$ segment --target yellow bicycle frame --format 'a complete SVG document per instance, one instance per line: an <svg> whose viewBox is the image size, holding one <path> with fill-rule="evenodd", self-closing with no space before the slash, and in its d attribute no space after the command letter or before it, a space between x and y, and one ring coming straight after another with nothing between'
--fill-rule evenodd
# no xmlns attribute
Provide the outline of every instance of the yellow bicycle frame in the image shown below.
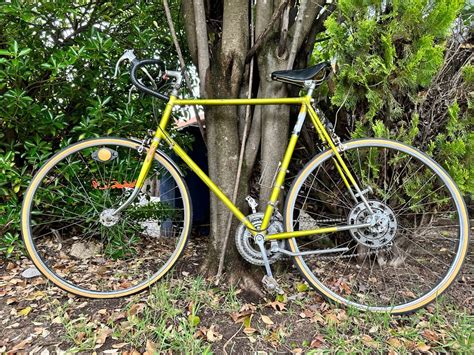
<svg viewBox="0 0 474 355"><path fill-rule="evenodd" d="M311 104L312 100L311 96L292 98L266 98L244 99L180 99L175 96L171 96L167 104L151 144L137 180L136 187L141 188L151 167L154 155L159 143L163 140L167 142L171 148L184 162L210 189L224 204L250 231L254 235L259 233L265 235L265 240L283 239L318 234L335 232L348 229L348 226L339 226L319 228L311 230L288 232L266 235L266 230L269 225L271 217L274 211L274 207L282 190L287 170L299 136L299 130L294 130L290 139L276 178L269 201L266 207L262 223L258 231L240 210L169 135L166 130L173 107L178 106L200 105L204 106L219 105L281 105L285 104L296 105L301 105L298 121L301 127L308 113L315 128L321 140L327 144L334 153L334 161L338 171L348 189L352 192L351 185L360 194L360 189L356 181L345 163L331 137L317 115Z"/></svg>

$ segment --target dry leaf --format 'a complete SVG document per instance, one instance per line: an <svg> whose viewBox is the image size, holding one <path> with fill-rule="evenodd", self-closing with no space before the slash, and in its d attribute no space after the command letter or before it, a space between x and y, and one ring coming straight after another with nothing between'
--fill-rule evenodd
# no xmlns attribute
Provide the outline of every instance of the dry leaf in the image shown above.
<svg viewBox="0 0 474 355"><path fill-rule="evenodd" d="M248 335L252 334L256 332L256 329L255 329L251 327L247 327L245 328L244 328L243 332Z"/></svg>
<svg viewBox="0 0 474 355"><path fill-rule="evenodd" d="M111 315L110 320L115 322L115 321L126 318L126 313L124 312L115 312Z"/></svg>
<svg viewBox="0 0 474 355"><path fill-rule="evenodd" d="M325 319L328 323L333 324L338 324L339 322L336 315L333 313L328 313L325 315Z"/></svg>
<svg viewBox="0 0 474 355"><path fill-rule="evenodd" d="M106 327L98 330L96 340L96 345L95 347L96 349L101 347L105 342L107 338L112 332L112 331L110 328Z"/></svg>
<svg viewBox="0 0 474 355"><path fill-rule="evenodd" d="M13 270L14 269L16 265L11 262L8 262L7 267L6 265L6 270L9 271Z"/></svg>
<svg viewBox="0 0 474 355"><path fill-rule="evenodd" d="M379 346L379 345L371 336L367 335L362 335L362 337L361 338L363 343L367 346L373 348L378 348Z"/></svg>
<svg viewBox="0 0 474 355"><path fill-rule="evenodd" d="M265 315L261 315L261 318L264 323L268 325L272 325L275 323L270 319L271 318Z"/></svg>
<svg viewBox="0 0 474 355"><path fill-rule="evenodd" d="M254 312L251 310L245 310L247 311L239 312L234 312L230 313L231 318L233 319L234 323L237 323L244 322L247 317L252 315Z"/></svg>
<svg viewBox="0 0 474 355"><path fill-rule="evenodd" d="M291 350L291 353L294 354L301 354L303 353L303 349L301 348L298 348Z"/></svg>
<svg viewBox="0 0 474 355"><path fill-rule="evenodd" d="M142 312L145 306L145 304L143 303L139 303L132 305L132 306L129 311L129 315L132 316L136 315Z"/></svg>
<svg viewBox="0 0 474 355"><path fill-rule="evenodd" d="M27 344L31 342L31 338L27 338L16 345L11 349L11 352L16 352L14 351L22 350L26 348Z"/></svg>
<svg viewBox="0 0 474 355"><path fill-rule="evenodd" d="M146 353L149 355L153 355L157 351L156 348L156 344L153 342L147 339L146 344Z"/></svg>
<svg viewBox="0 0 474 355"><path fill-rule="evenodd" d="M19 311L17 314L21 316L26 316L32 311L32 307L29 306Z"/></svg>
<svg viewBox="0 0 474 355"><path fill-rule="evenodd" d="M285 308L285 303L277 301L274 301L267 304L272 307L274 310L279 311L283 311Z"/></svg>
<svg viewBox="0 0 474 355"><path fill-rule="evenodd" d="M439 336L434 331L427 329L425 329L421 334L424 338L433 342L437 342L439 340Z"/></svg>
<svg viewBox="0 0 474 355"><path fill-rule="evenodd" d="M311 341L310 346L312 348L317 348L321 347L324 343L324 337L322 335L318 335Z"/></svg>
<svg viewBox="0 0 474 355"><path fill-rule="evenodd" d="M74 342L77 344L81 344L83 340L86 336L85 332L78 332L74 338Z"/></svg>
<svg viewBox="0 0 474 355"><path fill-rule="evenodd" d="M397 338L392 337L387 340L387 343L391 346L395 348L399 348L403 345L402 344Z"/></svg>
<svg viewBox="0 0 474 355"><path fill-rule="evenodd" d="M221 334L215 330L215 325L211 325L211 327L207 330L206 337L209 342L214 342L218 341L222 339L222 334Z"/></svg>
<svg viewBox="0 0 474 355"><path fill-rule="evenodd" d="M429 351L431 347L428 345L422 342L420 342L419 344L418 342L416 349L422 352L427 352Z"/></svg>
<svg viewBox="0 0 474 355"><path fill-rule="evenodd" d="M116 349L120 349L126 346L127 345L129 344L127 343L118 343L113 345L112 344L112 348Z"/></svg>

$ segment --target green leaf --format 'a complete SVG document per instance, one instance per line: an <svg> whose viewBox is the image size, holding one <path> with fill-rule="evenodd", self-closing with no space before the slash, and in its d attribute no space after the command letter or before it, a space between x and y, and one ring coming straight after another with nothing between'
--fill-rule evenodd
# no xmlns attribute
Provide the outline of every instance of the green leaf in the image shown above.
<svg viewBox="0 0 474 355"><path fill-rule="evenodd" d="M195 327L199 325L200 321L200 317L195 315L190 314L188 317L188 321L191 326Z"/></svg>
<svg viewBox="0 0 474 355"><path fill-rule="evenodd" d="M300 283L296 285L296 288L298 292L304 292L309 290L309 286L305 283Z"/></svg>
<svg viewBox="0 0 474 355"><path fill-rule="evenodd" d="M24 56L25 55L31 52L31 49L30 48L26 48L22 50L21 50L19 54L18 53L18 57Z"/></svg>

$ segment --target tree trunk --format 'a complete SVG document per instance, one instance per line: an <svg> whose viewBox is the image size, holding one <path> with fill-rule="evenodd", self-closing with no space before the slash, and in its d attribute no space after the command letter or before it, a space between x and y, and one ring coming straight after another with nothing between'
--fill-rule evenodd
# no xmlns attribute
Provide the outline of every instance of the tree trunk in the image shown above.
<svg viewBox="0 0 474 355"><path fill-rule="evenodd" d="M272 71L290 68L294 65L288 61L289 52L300 54L307 42L306 37L312 28L317 15L325 2L321 0L305 0L306 11L299 15L297 27L294 18L298 5L287 0L273 1L257 1L255 11L255 35L258 45L251 49L249 45L250 11L251 2L245 0L205 2L208 7L204 10L204 0L183 0L183 14L190 52L197 67L202 83L200 96L212 98L237 98L249 84L243 81L247 70L245 62L248 53L257 53L257 65L259 77L258 97L287 97L287 87L283 84L272 81L269 76ZM246 211L244 199L249 189L249 181L259 152L261 160L268 164L267 169L268 174L263 175L259 210L263 211L269 199L270 189L274 174L286 148L289 128L289 106L256 106L253 110L240 183L237 205ZM206 107L206 120L209 166L209 175L228 197L231 197L235 183L242 132L239 122L243 122L242 114L245 110L234 106ZM209 250L204 267L209 274L214 274L218 265L218 257L221 250L229 212L215 196L211 193L211 234L209 240ZM226 258L226 269L232 272L227 274L229 281L243 280L244 286L254 286L255 282L245 283L249 280L255 280L255 273L249 273L250 267L239 258L232 239L238 222L234 218ZM306 52L313 50L311 46ZM207 62L210 68L205 68ZM207 43L206 51L203 46Z"/></svg>

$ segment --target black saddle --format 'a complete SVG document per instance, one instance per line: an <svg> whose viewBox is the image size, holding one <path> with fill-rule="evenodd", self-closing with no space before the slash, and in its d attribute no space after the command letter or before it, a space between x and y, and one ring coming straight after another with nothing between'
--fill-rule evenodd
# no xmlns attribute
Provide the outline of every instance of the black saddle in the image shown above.
<svg viewBox="0 0 474 355"><path fill-rule="evenodd" d="M272 72L271 76L272 80L288 83L296 85L303 86L305 81L312 80L316 80L322 83L329 75L331 66L330 62L322 62L312 66L304 69L288 70L281 70ZM324 74L317 78L319 73Z"/></svg>

